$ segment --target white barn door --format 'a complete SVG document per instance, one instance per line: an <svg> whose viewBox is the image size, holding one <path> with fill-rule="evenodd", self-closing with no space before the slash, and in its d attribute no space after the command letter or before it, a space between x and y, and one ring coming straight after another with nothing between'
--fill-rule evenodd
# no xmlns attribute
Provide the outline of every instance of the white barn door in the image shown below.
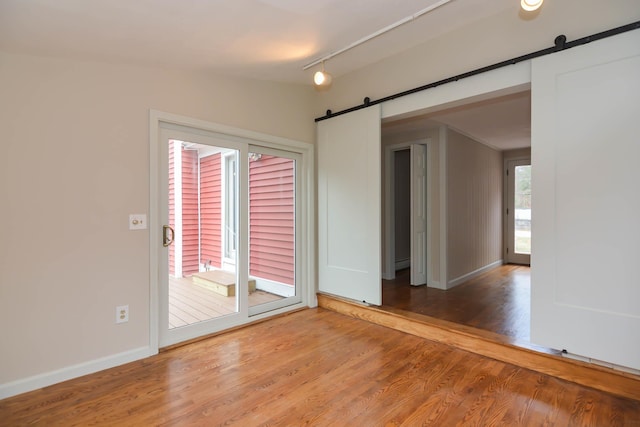
<svg viewBox="0 0 640 427"><path fill-rule="evenodd" d="M381 280L381 165L380 106L375 106L318 122L318 229L319 291L375 305L382 305Z"/></svg>
<svg viewBox="0 0 640 427"><path fill-rule="evenodd" d="M532 295L531 340L537 344L565 350L571 353L640 370L640 276L638 272L640 248L640 31L637 30L534 60L532 66L532 191L535 209L532 226Z"/></svg>

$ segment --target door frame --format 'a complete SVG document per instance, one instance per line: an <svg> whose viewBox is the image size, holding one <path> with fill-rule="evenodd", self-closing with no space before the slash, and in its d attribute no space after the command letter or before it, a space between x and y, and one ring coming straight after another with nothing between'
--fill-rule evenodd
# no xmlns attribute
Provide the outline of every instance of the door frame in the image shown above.
<svg viewBox="0 0 640 427"><path fill-rule="evenodd" d="M161 201L159 196L160 184L160 154L159 145L161 128L183 130L202 135L215 135L235 141L244 141L249 146L257 146L300 154L300 194L296 195L300 200L300 223L296 224L300 237L297 281L300 280L301 301L295 304L250 316L247 308L245 315L239 316L221 327L206 331L205 335L302 308L317 306L316 290L317 292L315 253L315 200L313 196L315 189L315 160L314 146L311 144L257 132L237 128L156 110L150 110L149 125L149 222L149 288L150 294L149 317L149 345L151 350L157 353L160 347L160 324L159 249L162 245L162 225L160 221ZM248 211L239 213L248 217Z"/></svg>
<svg viewBox="0 0 640 427"><path fill-rule="evenodd" d="M386 280L391 280L395 279L395 181L395 165L394 161L396 152L406 150L410 150L412 145L424 145L426 148L426 156L425 163L427 166L427 177L429 173L430 146L431 142L431 138L423 138L421 139L386 146L384 149L384 163L385 167L384 180L384 231L385 241L382 278ZM431 211L430 206L433 206L431 199L432 195L427 182L426 189L426 224L427 246L426 255L427 277L427 286L430 282L430 274L432 262L431 258L432 254L428 249L431 238ZM413 248L412 250L411 258L413 258ZM410 214L413 215L412 209Z"/></svg>
<svg viewBox="0 0 640 427"><path fill-rule="evenodd" d="M509 263L526 265L530 265L530 255L522 255L527 258L525 259L521 257L511 260L513 253L509 255L508 250L510 246L513 246L510 241L511 230L510 232L511 222L510 218L514 218L515 213L515 209L510 202L514 200L510 192L510 181L516 178L513 176L509 176L508 174L512 166L531 165L531 155L525 156L524 155L504 159L503 204L504 202L503 219L503 257L505 263ZM507 214L507 208L511 211L511 216Z"/></svg>

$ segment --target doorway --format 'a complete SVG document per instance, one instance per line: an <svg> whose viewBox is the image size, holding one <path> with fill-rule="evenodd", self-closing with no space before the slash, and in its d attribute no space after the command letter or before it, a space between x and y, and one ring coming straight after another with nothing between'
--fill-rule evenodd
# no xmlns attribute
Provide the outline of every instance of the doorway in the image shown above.
<svg viewBox="0 0 640 427"><path fill-rule="evenodd" d="M387 146L384 152L385 163L384 174L384 205L383 209L384 223L385 249L383 255L383 279L392 280L398 271L406 269L410 271L409 278L412 286L427 285L430 255L427 249L430 234L429 193L427 183L428 139L410 142Z"/></svg>
<svg viewBox="0 0 640 427"><path fill-rule="evenodd" d="M310 168L312 147L266 136L262 142L252 133L252 138L243 137L241 130L233 130L235 134L216 132L218 125L210 124L203 129L201 121L193 125L189 119L179 118L185 125L158 120L156 136L151 138L152 157L156 163L152 168L152 188L156 187L157 209L151 209L152 226L151 244L152 283L156 282L157 304L156 318L158 347L164 347L305 306L311 293L308 288L313 276L309 232L314 225L309 216L307 189L313 185Z"/></svg>
<svg viewBox="0 0 640 427"><path fill-rule="evenodd" d="M508 262L504 256L506 196L506 177L503 169L507 159L530 158L530 132L529 92L526 91L440 111L411 119L405 118L384 123L383 142L410 138L418 132L433 136L435 155L442 161L428 164L439 172L431 182L436 185L434 193L438 207L435 211L434 234L443 238L433 246L433 256L441 262L442 269L435 271L442 283L439 289L411 288L407 271L399 272L395 281L383 281L383 305L487 330L525 340L529 337L530 276L529 268L502 264ZM481 248L487 246L485 251L478 249L469 256L480 261L464 270L459 268L461 258L468 259L462 248ZM491 249L491 258L480 259ZM474 206L482 208L481 212L473 211ZM460 203L461 198L469 200L466 204ZM509 119L513 124L503 122L505 118ZM475 230L488 230L481 234Z"/></svg>
<svg viewBox="0 0 640 427"><path fill-rule="evenodd" d="M530 265L531 251L531 221L532 215L531 192L531 159L512 159L506 160L505 177L505 198L506 202L505 221L506 225L505 236L505 259L507 263Z"/></svg>

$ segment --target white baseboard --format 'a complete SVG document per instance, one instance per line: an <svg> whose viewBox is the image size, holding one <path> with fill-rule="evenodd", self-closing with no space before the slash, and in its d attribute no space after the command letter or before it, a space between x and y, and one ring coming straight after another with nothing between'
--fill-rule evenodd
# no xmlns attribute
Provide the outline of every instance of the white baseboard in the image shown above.
<svg viewBox="0 0 640 427"><path fill-rule="evenodd" d="M502 265L504 261L501 259L464 275L452 280L447 283L447 290L454 287L479 275L487 271Z"/></svg>
<svg viewBox="0 0 640 427"><path fill-rule="evenodd" d="M97 372L151 356L157 354L157 350L153 350L149 347L142 347L140 348L71 366L3 384L0 384L0 399L7 398L72 379Z"/></svg>
<svg viewBox="0 0 640 427"><path fill-rule="evenodd" d="M256 288L260 290L284 297L290 297L295 295L295 287L293 286L277 282L261 278L252 277L250 278L256 280Z"/></svg>
<svg viewBox="0 0 640 427"><path fill-rule="evenodd" d="M430 280L428 278L427 283L427 287L432 288L446 290L446 288L442 287L441 283L440 281Z"/></svg>

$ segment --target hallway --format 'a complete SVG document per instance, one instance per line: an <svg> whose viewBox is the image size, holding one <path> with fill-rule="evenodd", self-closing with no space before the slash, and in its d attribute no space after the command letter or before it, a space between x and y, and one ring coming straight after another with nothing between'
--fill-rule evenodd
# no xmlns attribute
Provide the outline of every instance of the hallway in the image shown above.
<svg viewBox="0 0 640 427"><path fill-rule="evenodd" d="M491 270L447 291L421 286L416 287L409 285L410 269L398 271L395 280L383 280L383 308L388 307L428 316L492 332L518 340L528 342L530 338L530 267L508 264Z"/></svg>

